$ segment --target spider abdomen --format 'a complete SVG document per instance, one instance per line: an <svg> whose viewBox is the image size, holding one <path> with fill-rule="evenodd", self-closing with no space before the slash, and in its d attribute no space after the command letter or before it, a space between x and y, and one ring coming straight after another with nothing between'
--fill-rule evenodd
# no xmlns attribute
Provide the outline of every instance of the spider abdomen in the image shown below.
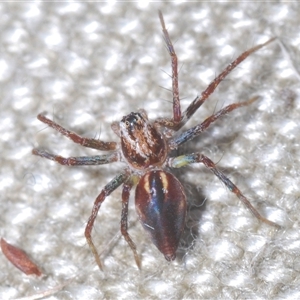
<svg viewBox="0 0 300 300"><path fill-rule="evenodd" d="M171 173L160 170L154 170L148 172L142 176L136 188L135 199L136 209L140 220L145 230L150 234L152 241L163 254L168 261L174 260L176 256L176 252L185 223L186 209L186 197L181 183Z"/></svg>

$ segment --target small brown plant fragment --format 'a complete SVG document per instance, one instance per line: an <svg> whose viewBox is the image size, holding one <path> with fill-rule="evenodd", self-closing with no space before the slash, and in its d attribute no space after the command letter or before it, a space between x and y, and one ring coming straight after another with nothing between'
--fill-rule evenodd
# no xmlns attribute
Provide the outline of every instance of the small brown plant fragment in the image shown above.
<svg viewBox="0 0 300 300"><path fill-rule="evenodd" d="M37 276L41 276L43 274L42 273L36 264L31 261L31 260L26 253L22 250L8 243L2 238L1 239L1 249L6 258L16 267L20 270L27 275L31 275L33 274Z"/></svg>

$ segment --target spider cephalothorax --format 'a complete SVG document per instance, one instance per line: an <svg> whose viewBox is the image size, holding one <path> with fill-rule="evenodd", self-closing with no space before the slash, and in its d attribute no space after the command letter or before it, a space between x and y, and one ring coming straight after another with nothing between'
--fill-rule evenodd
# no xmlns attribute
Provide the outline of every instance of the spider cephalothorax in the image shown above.
<svg viewBox="0 0 300 300"><path fill-rule="evenodd" d="M137 112L139 113L131 113L128 115L123 117L119 125L120 129L121 147L123 155L130 165L138 169L146 169L155 166L161 166L164 162L166 158L168 150L166 140L164 137L153 124L149 122L146 113Z"/></svg>

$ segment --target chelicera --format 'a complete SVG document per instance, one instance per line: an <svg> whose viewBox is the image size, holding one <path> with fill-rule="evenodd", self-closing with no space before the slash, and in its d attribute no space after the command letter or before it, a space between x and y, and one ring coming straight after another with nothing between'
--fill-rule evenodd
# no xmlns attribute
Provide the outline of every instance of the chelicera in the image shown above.
<svg viewBox="0 0 300 300"><path fill-rule="evenodd" d="M194 153L182 155L175 157L170 156L170 152L199 135L220 117L236 109L251 104L259 97L253 97L249 100L241 103L234 103L223 108L209 117L201 123L186 131L179 133L178 132L209 97L221 82L231 71L251 54L272 42L273 38L244 52L225 68L208 86L203 92L192 101L185 111L181 112L178 84L178 74L177 57L164 22L163 15L159 11L159 17L164 37L171 60L172 72L173 115L171 119L159 118L150 122L144 110L133 112L123 117L121 121L112 124L112 129L120 139L120 143L112 142L106 142L96 139L86 138L66 129L48 118L43 114L39 114L37 118L73 141L83 146L103 151L108 151L108 154L92 156L72 157L67 158L38 149L33 149L32 153L67 166L92 165L101 165L119 161L124 162L125 168L106 185L96 199L85 229L85 236L100 269L102 269L102 264L97 250L91 236L94 223L99 210L106 197L123 184L122 193L121 232L133 252L137 266L141 267L140 259L137 253L136 247L127 230L128 203L131 190L136 183L135 196L135 202L136 210L143 227L149 234L154 244L169 262L174 260L185 223L186 209L186 198L183 186L171 172L172 168L178 168L195 163L201 163L215 174L225 185L232 192L243 202L258 219L270 225L277 226L277 224L263 217L252 205L236 186L226 177L224 173L217 169L215 163L201 153Z"/></svg>

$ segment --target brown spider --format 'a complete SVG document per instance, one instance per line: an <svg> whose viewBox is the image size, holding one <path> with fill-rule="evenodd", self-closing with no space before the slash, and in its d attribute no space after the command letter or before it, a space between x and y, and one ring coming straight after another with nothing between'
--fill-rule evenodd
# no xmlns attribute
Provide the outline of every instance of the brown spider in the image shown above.
<svg viewBox="0 0 300 300"><path fill-rule="evenodd" d="M213 92L219 84L231 71L251 54L275 40L273 38L246 51L226 67L208 86L200 95L196 97L182 114L181 110L178 83L178 74L177 57L164 22L162 14L159 10L159 17L164 37L171 60L172 70L173 115L171 119L159 118L153 121L149 121L146 113L143 109L124 116L120 122L113 123L111 127L121 140L118 148L116 142L106 142L96 139L86 138L64 128L48 118L44 114L40 114L36 117L41 121L82 146L112 152L104 155L76 157L70 157L66 158L37 149L32 150L33 154L55 161L63 165L71 166L86 165L100 165L120 161L126 164L122 172L111 180L103 189L96 199L90 216L85 229L85 236L100 269L102 269L102 264L97 250L93 242L91 235L95 220L102 203L110 193L123 184L122 197L121 232L133 252L137 266L141 268L141 263L134 243L129 235L127 230L128 202L131 189L137 183L135 194L136 211L144 228L150 235L153 242L162 253L168 261L175 260L176 252L185 223L186 209L186 198L183 187L177 178L170 173L169 169L182 167L192 163L201 163L215 174L226 186L232 192L243 202L258 219L270 225L277 226L277 224L265 218L258 212L241 192L216 166L209 158L200 153L195 153L173 157L169 156L170 151L176 149L182 144L189 141L203 132L215 121L222 116L240 107L246 106L255 101L258 97L254 97L244 103L234 103L225 107L209 117L200 124L180 134L176 134Z"/></svg>

